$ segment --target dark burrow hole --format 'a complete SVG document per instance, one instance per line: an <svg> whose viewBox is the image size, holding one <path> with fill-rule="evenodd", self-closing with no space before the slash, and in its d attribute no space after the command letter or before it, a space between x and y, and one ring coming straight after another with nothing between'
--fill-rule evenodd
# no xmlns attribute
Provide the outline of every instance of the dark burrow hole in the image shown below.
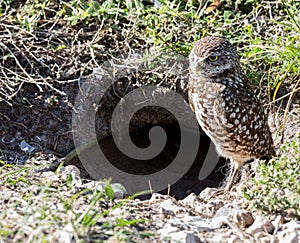
<svg viewBox="0 0 300 243"><path fill-rule="evenodd" d="M180 132L178 124L176 122L169 124L156 124L164 129L167 135L167 142L162 152L157 156L149 160L136 160L128 157L119 150L114 142L113 138L109 137L100 141L99 144L103 152L112 165L118 169L127 173L135 175L146 175L161 171L170 165L174 160L178 153L181 140L180 137ZM177 199L183 199L192 192L198 194L207 187L219 187L221 183L225 181L225 174L228 169L225 158L219 157L213 157L211 163L217 164L212 171L205 179L201 180L198 179L200 171L204 165L203 163L207 157L208 150L211 144L210 139L204 134L200 136L200 141L199 148L194 161L188 171L174 184L169 186L165 184L165 189L159 192L163 194L168 194L175 197ZM131 139L137 147L144 148L150 145L149 134L150 127L143 127L134 132L130 133ZM141 199L148 199L152 195L149 194L138 197Z"/></svg>
<svg viewBox="0 0 300 243"><path fill-rule="evenodd" d="M100 161L99 156L94 152L100 148L107 160L115 169L109 169L104 172L106 165L101 162L91 165L90 169L99 171L99 177L94 179L112 178L112 182L119 182L124 185L126 189L133 185L130 179L126 179L125 184L113 170L121 171L133 175L139 175L144 176L142 180L147 180L147 176L157 172L163 171L172 164L179 151L181 144L181 133L179 125L174 116L174 121L172 122L164 123L164 118L159 122L153 124L145 122L141 122L141 127L134 122L129 124L135 128L130 134L130 138L136 147L142 148L146 148L150 145L149 134L150 129L155 126L159 126L164 129L167 139L166 145L158 155L148 160L142 160L134 159L121 152L115 142L112 136L100 139L94 147L88 148L85 152L88 157L92 159L92 163L96 160ZM163 173L164 178L160 179L163 189L158 192L163 194L167 194L181 200L191 193L199 194L203 190L208 187L219 187L225 179L225 175L228 169L226 165L226 160L220 157L214 152L213 156L208 154L209 150L214 147L209 138L204 134L199 137L200 141L199 146L194 152L196 158L188 164L186 170L180 171L180 178L172 183L168 183L169 178L168 173ZM146 109L141 109L134 116L139 117L144 112L151 116L151 112L154 112L153 116L161 117L156 110ZM207 176L201 180L197 179L204 166L211 167L208 171ZM139 196L140 199L146 199L150 198L151 194ZM144 184L142 192L151 188ZM185 132L190 133L194 132L186 128ZM180 165L185 165L183 159ZM133 121L138 121L133 116ZM161 109L159 110L163 112L168 112ZM190 147L192 144L188 144Z"/></svg>

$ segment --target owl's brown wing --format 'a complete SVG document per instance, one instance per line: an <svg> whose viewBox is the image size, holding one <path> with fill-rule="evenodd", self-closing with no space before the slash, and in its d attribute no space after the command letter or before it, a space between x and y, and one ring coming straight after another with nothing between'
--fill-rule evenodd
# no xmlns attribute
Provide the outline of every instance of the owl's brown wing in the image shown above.
<svg viewBox="0 0 300 243"><path fill-rule="evenodd" d="M213 112L214 118L218 125L221 129L226 130L226 132L230 132L230 129L228 129L228 123L227 116L228 116L225 111L223 103L226 101L221 98L214 100L213 108Z"/></svg>
<svg viewBox="0 0 300 243"><path fill-rule="evenodd" d="M272 137L267 122L266 115L260 103L255 96L243 95L242 99L238 96L230 98L230 108L227 108L226 101L220 98L214 101L213 110L214 117L220 129L223 130L229 140L238 146L242 146L246 150L252 150L248 151L256 157L260 157L265 155L274 154L272 146L273 146ZM242 104L246 105L244 108Z"/></svg>

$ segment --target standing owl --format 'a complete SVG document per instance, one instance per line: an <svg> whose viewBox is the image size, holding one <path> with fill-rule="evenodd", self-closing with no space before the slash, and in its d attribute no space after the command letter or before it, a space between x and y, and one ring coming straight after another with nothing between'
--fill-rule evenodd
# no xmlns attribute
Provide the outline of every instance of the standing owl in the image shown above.
<svg viewBox="0 0 300 243"><path fill-rule="evenodd" d="M223 38L210 36L211 37L205 37L196 42L189 56L190 79L188 85L188 94L190 106L194 111L199 124L203 130L210 138L215 145L218 153L222 156L231 160L231 170L225 188L226 192L230 190L234 182L238 172L245 162L251 161L256 158L261 159L269 159L275 155L271 133L267 123L267 117L262 105L255 95L242 70L239 58L236 49L230 42Z"/></svg>

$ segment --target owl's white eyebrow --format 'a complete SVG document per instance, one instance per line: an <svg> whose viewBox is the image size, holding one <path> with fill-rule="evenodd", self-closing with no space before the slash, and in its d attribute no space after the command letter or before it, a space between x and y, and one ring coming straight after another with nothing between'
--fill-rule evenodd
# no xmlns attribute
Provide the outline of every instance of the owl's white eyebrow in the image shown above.
<svg viewBox="0 0 300 243"><path fill-rule="evenodd" d="M198 56L196 59L196 63L202 62L203 61L209 57L207 56L203 57L200 58Z"/></svg>

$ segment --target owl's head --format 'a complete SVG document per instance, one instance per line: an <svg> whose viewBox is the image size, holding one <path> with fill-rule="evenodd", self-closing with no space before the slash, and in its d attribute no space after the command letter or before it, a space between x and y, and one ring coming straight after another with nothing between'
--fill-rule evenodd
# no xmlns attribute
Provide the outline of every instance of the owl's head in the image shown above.
<svg viewBox="0 0 300 243"><path fill-rule="evenodd" d="M235 48L230 42L223 38L219 37L212 36L208 36L203 38L196 42L189 56L189 61L190 71L191 75L198 77L212 77L220 74L226 71L239 70L240 66L239 58Z"/></svg>

